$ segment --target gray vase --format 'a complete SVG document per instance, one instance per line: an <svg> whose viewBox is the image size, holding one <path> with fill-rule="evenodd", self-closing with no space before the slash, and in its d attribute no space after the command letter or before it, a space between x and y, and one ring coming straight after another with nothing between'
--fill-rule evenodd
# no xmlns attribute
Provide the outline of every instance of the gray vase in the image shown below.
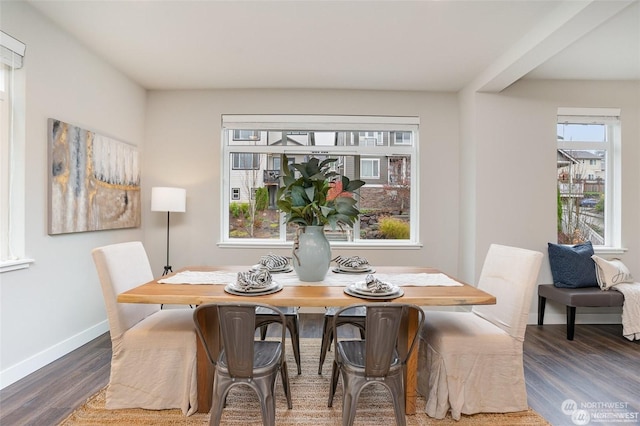
<svg viewBox="0 0 640 426"><path fill-rule="evenodd" d="M329 268L331 257L331 249L330 244L325 235L323 226L306 226L298 229L294 243L292 263L300 281L313 282L323 281Z"/></svg>

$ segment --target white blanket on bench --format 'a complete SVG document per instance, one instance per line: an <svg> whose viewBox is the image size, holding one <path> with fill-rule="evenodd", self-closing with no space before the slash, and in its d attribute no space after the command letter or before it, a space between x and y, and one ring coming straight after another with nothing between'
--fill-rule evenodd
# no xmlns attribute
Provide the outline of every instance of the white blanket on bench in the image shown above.
<svg viewBox="0 0 640 426"><path fill-rule="evenodd" d="M612 288L624 294L624 299L622 315L623 335L629 340L640 340L640 285L639 281L634 283L622 283L616 285Z"/></svg>

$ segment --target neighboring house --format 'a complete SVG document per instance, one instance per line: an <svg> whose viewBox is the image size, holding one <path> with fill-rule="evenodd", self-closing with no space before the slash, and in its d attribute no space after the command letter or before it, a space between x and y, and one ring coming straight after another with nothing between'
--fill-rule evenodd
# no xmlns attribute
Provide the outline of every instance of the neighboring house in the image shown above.
<svg viewBox="0 0 640 426"><path fill-rule="evenodd" d="M602 193L604 190L604 186L606 174L605 165L605 159L598 155L590 151L576 150L557 150L558 179L560 191L563 197L582 198L585 193Z"/></svg>
<svg viewBox="0 0 640 426"><path fill-rule="evenodd" d="M408 145L412 143L412 132L318 132L233 130L233 145L308 146L351 146L355 147L377 145L385 146ZM268 188L271 208L275 206L275 194L279 186L280 154L232 153L231 181L231 202L247 202L253 197L256 188L264 186ZM411 166L407 158L403 156L343 156L333 165L337 172L353 179L360 179L366 182L364 192L387 186L409 186ZM308 160L304 155L288 154L289 162L300 162ZM316 156L321 159L324 157L320 154ZM359 157L359 164L355 163Z"/></svg>

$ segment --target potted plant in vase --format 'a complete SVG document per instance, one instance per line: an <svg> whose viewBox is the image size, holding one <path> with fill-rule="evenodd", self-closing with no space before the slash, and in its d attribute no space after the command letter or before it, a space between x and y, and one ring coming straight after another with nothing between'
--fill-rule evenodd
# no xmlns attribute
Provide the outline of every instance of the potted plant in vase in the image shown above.
<svg viewBox="0 0 640 426"><path fill-rule="evenodd" d="M294 243L292 261L294 269L302 281L322 281L328 271L331 258L330 245L324 233L325 226L329 224L333 230L345 226L352 227L360 213L356 205L355 194L366 183L361 180L353 180L332 170L331 166L337 159L326 159L321 161L317 158L313 157L306 162L294 163L288 167L288 158L283 154L282 159L283 170L280 176L281 185L277 193L277 207L285 213L285 223L295 223L298 227Z"/></svg>

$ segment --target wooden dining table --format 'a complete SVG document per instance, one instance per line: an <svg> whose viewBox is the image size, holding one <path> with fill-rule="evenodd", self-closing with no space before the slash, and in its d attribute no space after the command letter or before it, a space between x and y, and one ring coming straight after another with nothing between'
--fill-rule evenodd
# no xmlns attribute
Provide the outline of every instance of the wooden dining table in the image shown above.
<svg viewBox="0 0 640 426"><path fill-rule="evenodd" d="M299 282L295 285L286 285L277 293L249 297L231 294L224 290L227 283L211 284L171 284L159 283L159 278L119 294L117 300L122 303L176 304L193 306L211 303L238 302L249 302L253 301L278 306L314 307L345 306L360 303L376 303L345 294L343 286ZM496 303L495 296L448 276L463 285L457 286L412 286L409 282L401 287L404 293L401 297L395 298L392 302L413 304L423 307L434 306L487 305ZM214 368L208 360L202 344L198 341L197 365L198 395L198 412L209 412L211 405L212 387ZM417 391L417 367L418 361L417 350L414 350L406 365L405 372L406 414L415 414ZM412 314L402 322L399 346L400 351L406 351L418 330L418 314ZM401 266L384 266L375 268L377 274L441 274L436 268ZM246 271L250 268L246 266L195 266L183 268L175 273L161 278L169 278L178 273L188 271L216 271L239 272Z"/></svg>

